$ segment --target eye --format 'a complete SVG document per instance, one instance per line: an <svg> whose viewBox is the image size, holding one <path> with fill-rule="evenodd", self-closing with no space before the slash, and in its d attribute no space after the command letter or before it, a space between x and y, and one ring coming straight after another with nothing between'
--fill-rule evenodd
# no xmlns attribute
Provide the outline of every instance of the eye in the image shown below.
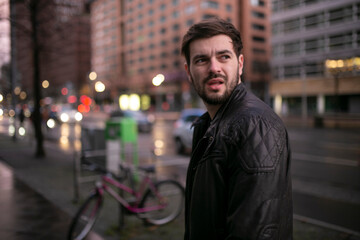
<svg viewBox="0 0 360 240"><path fill-rule="evenodd" d="M228 55L222 55L221 54L220 59L225 60L232 58Z"/></svg>
<svg viewBox="0 0 360 240"><path fill-rule="evenodd" d="M205 62L207 60L204 58L197 58L199 59L195 59L194 62L196 64L200 64Z"/></svg>

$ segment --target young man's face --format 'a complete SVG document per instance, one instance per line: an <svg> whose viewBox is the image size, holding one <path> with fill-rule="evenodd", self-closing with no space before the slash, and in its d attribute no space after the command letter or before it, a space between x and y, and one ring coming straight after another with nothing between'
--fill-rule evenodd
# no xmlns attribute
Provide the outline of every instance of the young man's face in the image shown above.
<svg viewBox="0 0 360 240"><path fill-rule="evenodd" d="M223 104L228 98L237 84L241 82L240 77L242 73L243 65L243 57L241 54L238 58L234 51L231 38L225 35L217 35L211 38L197 39L190 43L190 65L184 64L189 78L197 92L204 102L210 105L216 105Z"/></svg>

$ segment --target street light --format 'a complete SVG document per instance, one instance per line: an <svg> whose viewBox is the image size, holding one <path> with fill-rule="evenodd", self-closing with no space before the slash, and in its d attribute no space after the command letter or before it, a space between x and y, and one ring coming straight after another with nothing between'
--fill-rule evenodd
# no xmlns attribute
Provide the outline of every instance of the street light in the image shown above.
<svg viewBox="0 0 360 240"><path fill-rule="evenodd" d="M98 92L103 92L105 90L105 86L101 81L97 81L95 84L95 91Z"/></svg>
<svg viewBox="0 0 360 240"><path fill-rule="evenodd" d="M97 73L93 71L94 72L90 72L89 74L89 78L92 82L93 81L97 79Z"/></svg>

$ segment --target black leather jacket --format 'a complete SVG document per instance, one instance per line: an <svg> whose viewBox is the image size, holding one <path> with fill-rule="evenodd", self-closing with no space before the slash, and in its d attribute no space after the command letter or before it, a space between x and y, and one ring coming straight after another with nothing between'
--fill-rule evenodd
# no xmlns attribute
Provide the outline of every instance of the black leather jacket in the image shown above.
<svg viewBox="0 0 360 240"><path fill-rule="evenodd" d="M193 150L187 173L185 212L185 240L262 239L292 239L292 196L290 166L290 150L287 132L282 122L270 107L246 90L244 84L239 84L234 90L230 98L218 111L212 121L206 112L194 125Z"/></svg>

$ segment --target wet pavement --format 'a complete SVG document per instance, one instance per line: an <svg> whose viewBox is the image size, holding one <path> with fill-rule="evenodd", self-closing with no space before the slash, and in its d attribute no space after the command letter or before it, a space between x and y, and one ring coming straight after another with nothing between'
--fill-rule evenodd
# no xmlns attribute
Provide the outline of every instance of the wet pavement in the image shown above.
<svg viewBox="0 0 360 240"><path fill-rule="evenodd" d="M50 240L62 240L66 239L66 231L68 227L68 223L70 219L69 215L65 213L38 193L36 192L26 184L14 176L12 169L0 162L0 204L1 208L0 221L0 239L17 240Z"/></svg>
<svg viewBox="0 0 360 240"><path fill-rule="evenodd" d="M45 146L47 154L45 158L39 159L34 157L35 142L30 139L20 139L14 143L9 136L0 133L0 239L13 240L46 240L66 239L66 235L71 219L80 203L74 203L73 153L65 152L57 148L55 144L46 141ZM118 230L118 206L111 199L106 199L105 208L97 224L91 239L120 240L172 240L183 239L183 213L176 221L161 227L144 226L140 220L133 216L125 216L125 225L123 229ZM294 219L294 240L301 240L359 240L359 237L343 232L321 227L307 222ZM92 185L83 184L81 196L85 197Z"/></svg>

